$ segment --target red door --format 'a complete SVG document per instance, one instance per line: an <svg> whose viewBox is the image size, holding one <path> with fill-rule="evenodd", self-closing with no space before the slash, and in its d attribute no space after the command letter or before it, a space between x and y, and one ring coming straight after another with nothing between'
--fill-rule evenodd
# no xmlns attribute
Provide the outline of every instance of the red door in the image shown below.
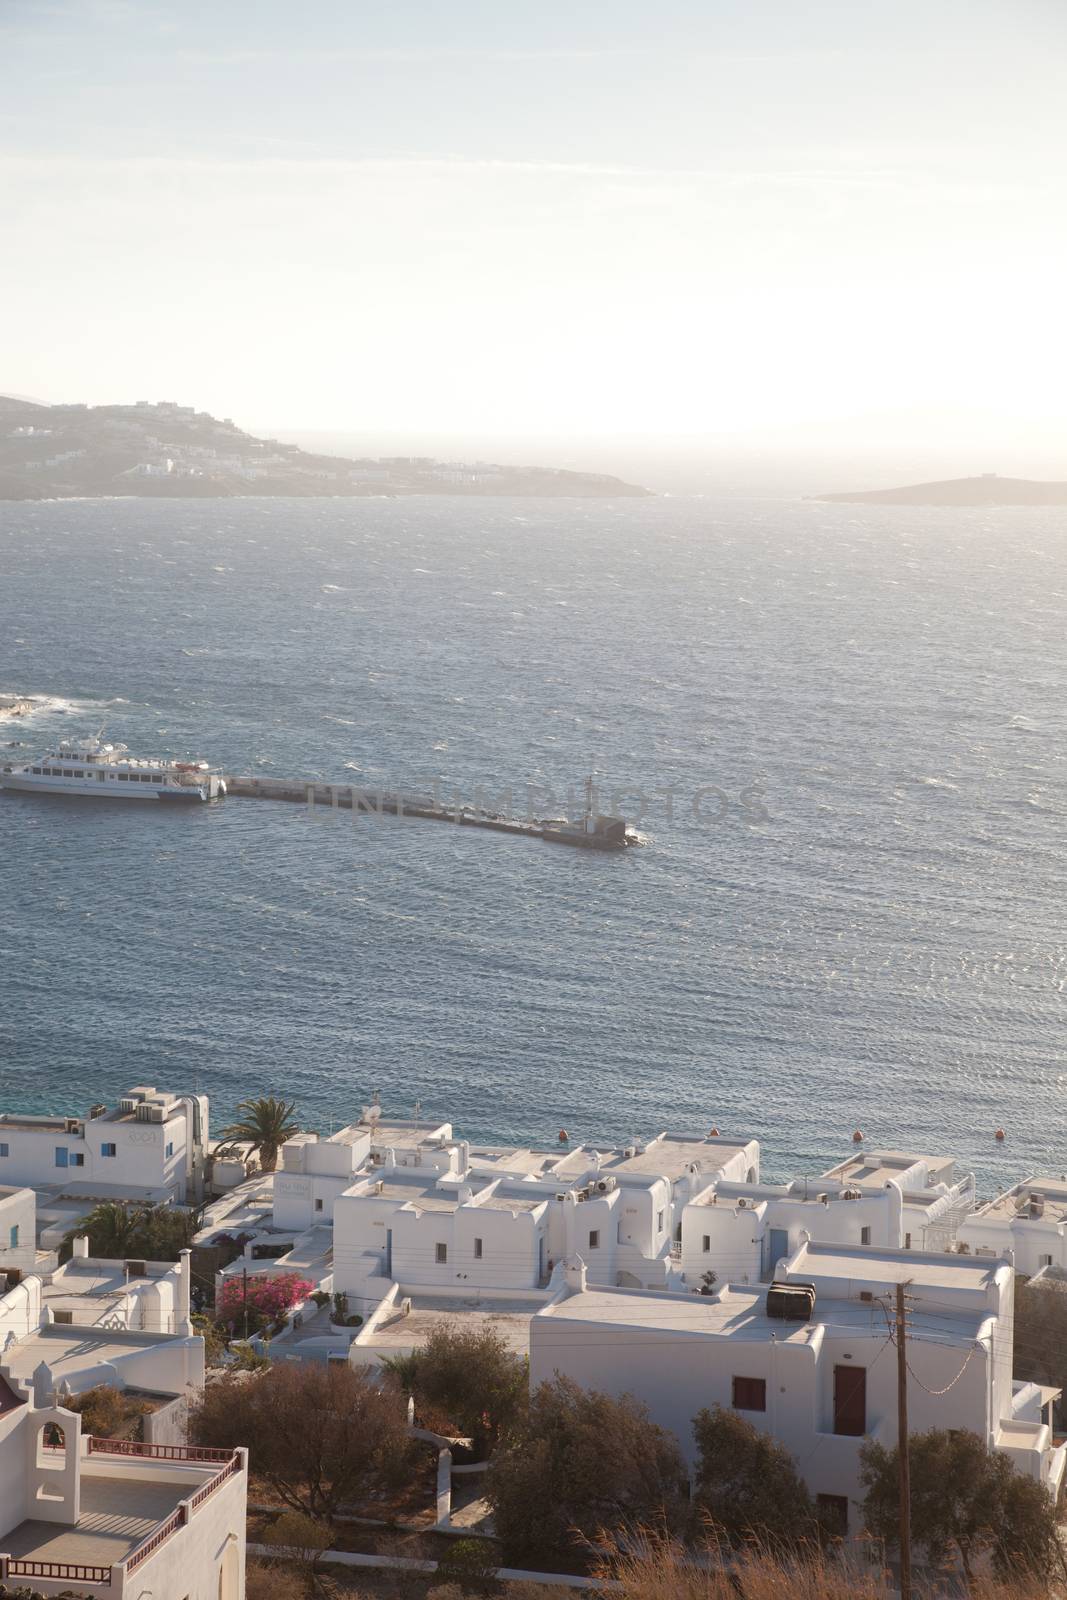
<svg viewBox="0 0 1067 1600"><path fill-rule="evenodd" d="M834 1433L839 1435L862 1436L866 1431L866 1369L849 1365L836 1365L834 1369Z"/></svg>

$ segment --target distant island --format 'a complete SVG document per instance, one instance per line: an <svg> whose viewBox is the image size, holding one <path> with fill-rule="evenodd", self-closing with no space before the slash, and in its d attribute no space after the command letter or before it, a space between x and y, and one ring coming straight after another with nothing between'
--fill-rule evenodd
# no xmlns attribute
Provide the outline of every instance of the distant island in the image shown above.
<svg viewBox="0 0 1067 1600"><path fill-rule="evenodd" d="M1040 506L1067 505L1067 482L1003 478L990 472L976 477L939 481L882 490L839 492L805 497L820 502L929 506Z"/></svg>
<svg viewBox="0 0 1067 1600"><path fill-rule="evenodd" d="M309 453L275 439L259 439L244 432L231 421L167 401L105 406L45 405L0 395L0 500L33 500L74 497L147 496L158 498L197 498L239 496L407 496L421 494L469 496L580 497L646 496L650 491L609 475L543 467L511 466L485 462L443 462L419 456L354 459Z"/></svg>

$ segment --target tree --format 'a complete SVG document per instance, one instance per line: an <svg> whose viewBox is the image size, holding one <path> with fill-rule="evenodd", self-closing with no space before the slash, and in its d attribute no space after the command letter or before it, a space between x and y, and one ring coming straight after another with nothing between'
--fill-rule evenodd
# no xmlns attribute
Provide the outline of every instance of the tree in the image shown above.
<svg viewBox="0 0 1067 1600"><path fill-rule="evenodd" d="M246 1314L249 1331L254 1332L265 1325L269 1326L283 1318L288 1310L307 1299L314 1287L313 1283L293 1273L254 1273L245 1279L244 1275L231 1275L225 1278L216 1296L216 1320L225 1326L244 1329Z"/></svg>
<svg viewBox="0 0 1067 1600"><path fill-rule="evenodd" d="M693 1509L735 1547L753 1538L766 1547L796 1546L806 1540L815 1541L816 1521L810 1495L799 1475L793 1457L780 1443L754 1426L739 1413L716 1405L712 1410L702 1409L692 1423L698 1452Z"/></svg>
<svg viewBox="0 0 1067 1600"><path fill-rule="evenodd" d="M583 1544L632 1524L681 1525L688 1476L674 1437L650 1421L646 1409L628 1395L618 1400L583 1388L558 1374L552 1383L543 1383L530 1398L528 1410L490 1466L485 1487L507 1564L559 1563L565 1568L583 1557Z"/></svg>
<svg viewBox="0 0 1067 1600"><path fill-rule="evenodd" d="M75 1238L87 1234L89 1241L89 1255L95 1258L121 1260L136 1257L154 1261L177 1261L182 1250L190 1247L199 1225L199 1216L193 1211L164 1204L141 1204L105 1201L99 1203L65 1235L60 1251L61 1259L69 1260Z"/></svg>
<svg viewBox="0 0 1067 1600"><path fill-rule="evenodd" d="M988 1551L999 1574L1047 1574L1059 1559L1054 1504L1042 1485L1017 1473L1005 1453L988 1450L983 1440L973 1432L933 1430L910 1436L911 1529L914 1542L925 1550L931 1563L939 1564L957 1551L966 1581L971 1582L977 1557ZM894 1544L898 1527L898 1452L868 1441L860 1451L861 1479L867 1491L864 1506L867 1528L874 1534Z"/></svg>
<svg viewBox="0 0 1067 1600"><path fill-rule="evenodd" d="M399 1487L413 1476L415 1447L407 1432L403 1403L395 1390L378 1388L364 1371L333 1363L326 1366L301 1362L207 1385L189 1420L193 1442L220 1448L249 1447L251 1470L267 1481L288 1508L330 1520L340 1508L374 1489Z"/></svg>
<svg viewBox="0 0 1067 1600"><path fill-rule="evenodd" d="M281 1145L299 1131L299 1124L293 1119L295 1104L272 1096L241 1101L237 1108L239 1119L221 1131L220 1140L247 1143L259 1157L262 1170L267 1173L275 1169Z"/></svg>
<svg viewBox="0 0 1067 1600"><path fill-rule="evenodd" d="M489 1325L478 1329L458 1329L443 1321L434 1324L421 1347L407 1358L399 1358L389 1365L404 1391L413 1395L420 1412L431 1425L450 1425L473 1440L477 1454L488 1453L514 1427L526 1408L528 1377L527 1362L516 1355L502 1335Z"/></svg>

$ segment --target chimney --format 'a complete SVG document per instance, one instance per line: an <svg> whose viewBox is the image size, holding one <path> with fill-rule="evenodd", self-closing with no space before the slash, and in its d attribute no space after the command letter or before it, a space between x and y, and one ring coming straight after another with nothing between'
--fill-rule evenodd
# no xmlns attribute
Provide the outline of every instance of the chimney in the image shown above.
<svg viewBox="0 0 1067 1600"><path fill-rule="evenodd" d="M587 1269L583 1258L577 1253L566 1258L564 1265L564 1276L566 1287L571 1294L585 1292L587 1281Z"/></svg>

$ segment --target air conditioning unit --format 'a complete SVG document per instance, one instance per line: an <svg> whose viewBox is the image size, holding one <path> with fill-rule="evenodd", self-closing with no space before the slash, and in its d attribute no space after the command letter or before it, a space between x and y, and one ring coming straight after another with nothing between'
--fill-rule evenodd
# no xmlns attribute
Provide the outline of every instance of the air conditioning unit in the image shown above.
<svg viewBox="0 0 1067 1600"><path fill-rule="evenodd" d="M825 1206L829 1204L829 1195L825 1192L821 1192L816 1195L817 1202Z"/></svg>
<svg viewBox="0 0 1067 1600"><path fill-rule="evenodd" d="M375 1181L373 1193L377 1195L382 1195L384 1192L384 1180L379 1179Z"/></svg>
<svg viewBox="0 0 1067 1600"><path fill-rule="evenodd" d="M859 1298L861 1302L866 1304L873 1303L874 1297L873 1292L868 1290L861 1290L859 1294Z"/></svg>
<svg viewBox="0 0 1067 1600"><path fill-rule="evenodd" d="M119 1108L122 1113L127 1114L135 1113L140 1103L139 1099L127 1096L120 1099L119 1104Z"/></svg>
<svg viewBox="0 0 1067 1600"><path fill-rule="evenodd" d="M67 1135L79 1136L83 1131L81 1122L77 1119L71 1118L67 1118L65 1124L65 1131Z"/></svg>
<svg viewBox="0 0 1067 1600"><path fill-rule="evenodd" d="M608 1177L598 1180L595 1187L597 1192L604 1193L614 1190L617 1181L612 1175Z"/></svg>
<svg viewBox="0 0 1067 1600"><path fill-rule="evenodd" d="M101 1103L92 1105L88 1114L90 1121L106 1113L108 1108L106 1104Z"/></svg>
<svg viewBox="0 0 1067 1600"><path fill-rule="evenodd" d="M565 1202L566 1198L566 1192L557 1192L554 1197L557 1202Z"/></svg>
<svg viewBox="0 0 1067 1600"><path fill-rule="evenodd" d="M410 1297L405 1297L400 1302L400 1314L403 1316L409 1316L412 1310L412 1301Z"/></svg>
<svg viewBox="0 0 1067 1600"><path fill-rule="evenodd" d="M136 1106L135 1117L138 1122L161 1124L166 1121L166 1112L163 1106L152 1103L141 1103Z"/></svg>
<svg viewBox="0 0 1067 1600"><path fill-rule="evenodd" d="M747 1209L748 1203L744 1197L739 1197L737 1201L737 1205L739 1209Z"/></svg>

